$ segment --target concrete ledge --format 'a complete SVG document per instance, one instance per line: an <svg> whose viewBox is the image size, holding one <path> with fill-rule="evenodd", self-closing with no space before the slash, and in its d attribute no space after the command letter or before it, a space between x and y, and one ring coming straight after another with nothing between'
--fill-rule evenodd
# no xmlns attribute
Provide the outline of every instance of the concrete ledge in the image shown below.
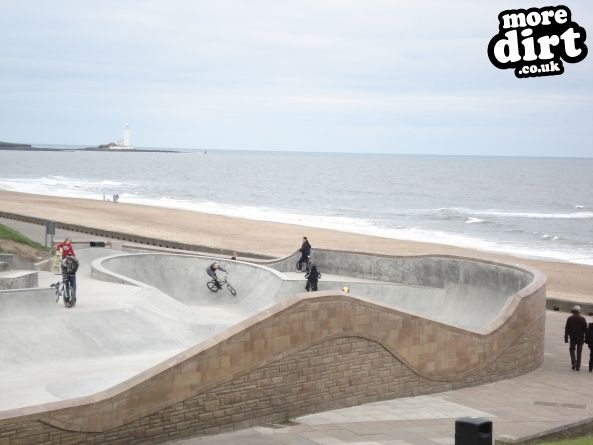
<svg viewBox="0 0 593 445"><path fill-rule="evenodd" d="M34 288L38 286L38 272L24 271L5 271L0 273L0 290L19 289L25 289Z"/></svg>
<svg viewBox="0 0 593 445"><path fill-rule="evenodd" d="M556 298L552 297L548 297L546 303L546 308L550 310L563 312L570 313L573 307L577 305L581 306L582 311L580 312L584 315L593 316L593 304L589 303L566 299Z"/></svg>

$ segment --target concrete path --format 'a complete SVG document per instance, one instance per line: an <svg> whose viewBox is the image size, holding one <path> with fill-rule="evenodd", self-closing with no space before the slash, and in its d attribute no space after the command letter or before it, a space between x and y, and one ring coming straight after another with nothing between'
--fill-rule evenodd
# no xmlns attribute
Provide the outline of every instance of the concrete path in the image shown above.
<svg viewBox="0 0 593 445"><path fill-rule="evenodd" d="M545 358L543 366L537 370L524 376L480 386L424 396L397 399L299 417L292 420L293 425L273 425L213 436L170 442L170 445L229 445L233 444L252 445L283 444L306 445L322 444L391 445L441 445L454 444L455 419L465 416L475 416L486 417L493 421L495 437L520 438L533 435L588 419L593 419L593 373L587 372L589 349L583 350L583 365L580 372L571 371L567 345L562 341L566 314L555 312L547 312Z"/></svg>

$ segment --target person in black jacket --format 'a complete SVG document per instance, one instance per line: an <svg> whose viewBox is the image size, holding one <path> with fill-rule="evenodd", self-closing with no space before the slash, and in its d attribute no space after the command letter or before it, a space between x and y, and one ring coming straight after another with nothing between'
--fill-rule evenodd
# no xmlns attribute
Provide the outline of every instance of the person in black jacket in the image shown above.
<svg viewBox="0 0 593 445"><path fill-rule="evenodd" d="M301 252L301 257L297 263L297 269L301 271L302 265L302 264L307 262L308 257L310 256L311 250L311 246L307 238L308 237L303 237L302 247L298 250Z"/></svg>
<svg viewBox="0 0 593 445"><path fill-rule="evenodd" d="M69 252L66 257L62 259L61 263L61 267L62 279L64 284L68 283L70 285L71 293L69 297L67 302L73 305L75 304L76 300L77 283L76 282L76 274L79 267L79 263L75 256L73 252Z"/></svg>
<svg viewBox="0 0 593 445"><path fill-rule="evenodd" d="M206 271L209 277L211 277L214 281L218 289L222 288L220 281L216 273L219 270L228 273L226 269L220 265L219 264L218 262L213 262L207 269Z"/></svg>
<svg viewBox="0 0 593 445"><path fill-rule="evenodd" d="M308 293L311 289L313 291L317 291L317 287L318 281L321 277L321 273L318 270L316 265L312 263L310 269L305 276L305 278L307 278L306 290Z"/></svg>
<svg viewBox="0 0 593 445"><path fill-rule="evenodd" d="M578 305L573 307L572 312L573 315L569 316L566 322L565 331L565 343L568 343L570 338L570 344L569 349L571 360L572 369L576 371L580 370L582 350L585 338L585 333L587 330L587 323L584 317L580 315L581 308ZM576 357L575 354L575 349L576 351Z"/></svg>
<svg viewBox="0 0 593 445"><path fill-rule="evenodd" d="M588 346L590 351L589 364L589 372L593 372L593 323L589 323L588 328L585 335L585 342L586 342Z"/></svg>

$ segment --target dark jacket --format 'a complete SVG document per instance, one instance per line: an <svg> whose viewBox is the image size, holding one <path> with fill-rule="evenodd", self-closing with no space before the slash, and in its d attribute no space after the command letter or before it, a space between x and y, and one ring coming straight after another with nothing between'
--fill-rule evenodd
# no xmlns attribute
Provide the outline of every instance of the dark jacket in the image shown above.
<svg viewBox="0 0 593 445"><path fill-rule="evenodd" d="M309 281L318 281L321 277L321 273L318 271L316 266L314 265L313 265L310 270L305 276Z"/></svg>
<svg viewBox="0 0 593 445"><path fill-rule="evenodd" d="M300 250L303 255L309 256L311 251L311 246L309 242L307 241L306 241L302 243L302 246Z"/></svg>
<svg viewBox="0 0 593 445"><path fill-rule="evenodd" d="M582 316L578 314L574 314L569 316L566 322L565 331L565 341L568 341L569 336L573 341L580 343L584 342L585 334L587 330L587 324L586 319Z"/></svg>
<svg viewBox="0 0 593 445"><path fill-rule="evenodd" d="M75 275L78 269L79 265L79 263L77 259L73 256L69 256L65 258L64 258L61 263L61 271L63 275L71 276Z"/></svg>
<svg viewBox="0 0 593 445"><path fill-rule="evenodd" d="M589 348L593 350L593 323L589 323L588 328L585 334L585 342L588 344Z"/></svg>

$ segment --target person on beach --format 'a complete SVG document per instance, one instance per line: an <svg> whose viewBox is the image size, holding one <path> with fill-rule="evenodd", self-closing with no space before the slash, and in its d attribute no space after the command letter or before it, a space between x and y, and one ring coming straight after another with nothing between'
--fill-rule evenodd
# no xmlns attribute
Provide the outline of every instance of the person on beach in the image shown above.
<svg viewBox="0 0 593 445"><path fill-rule="evenodd" d="M298 250L301 252L301 256L298 262L297 263L297 268L298 270L302 270L302 264L307 262L308 257L310 256L311 250L311 246L307 238L308 237L303 237L302 247Z"/></svg>
<svg viewBox="0 0 593 445"><path fill-rule="evenodd" d="M63 242L56 245L56 251L61 250L61 255L62 259L71 254L75 257L75 253L73 248L72 243L70 238L66 238Z"/></svg>
<svg viewBox="0 0 593 445"><path fill-rule="evenodd" d="M311 265L310 269L304 277L307 278L306 289L307 293L311 290L313 291L317 291L317 287L318 281L321 277L321 273L318 270L316 264L311 264Z"/></svg>
<svg viewBox="0 0 593 445"><path fill-rule="evenodd" d="M588 326L585 336L585 341L587 344L590 351L589 364L589 372L593 372L593 323L589 323Z"/></svg>
<svg viewBox="0 0 593 445"><path fill-rule="evenodd" d="M565 343L571 342L569 348L572 369L579 372L581 361L582 349L585 339L585 334L587 330L587 323L585 318L580 315L581 307L576 304L571 311L573 315L569 316L566 322L565 331Z"/></svg>
<svg viewBox="0 0 593 445"><path fill-rule="evenodd" d="M214 280L217 287L220 288L222 287L216 273L217 270L220 270L226 273L228 273L225 269L216 262L213 262L207 269L207 274Z"/></svg>
<svg viewBox="0 0 593 445"><path fill-rule="evenodd" d="M78 269L79 265L78 261L75 257L73 252L69 252L67 256L62 259L61 264L61 271L64 283L69 282L71 290L71 301L76 301L76 273Z"/></svg>

